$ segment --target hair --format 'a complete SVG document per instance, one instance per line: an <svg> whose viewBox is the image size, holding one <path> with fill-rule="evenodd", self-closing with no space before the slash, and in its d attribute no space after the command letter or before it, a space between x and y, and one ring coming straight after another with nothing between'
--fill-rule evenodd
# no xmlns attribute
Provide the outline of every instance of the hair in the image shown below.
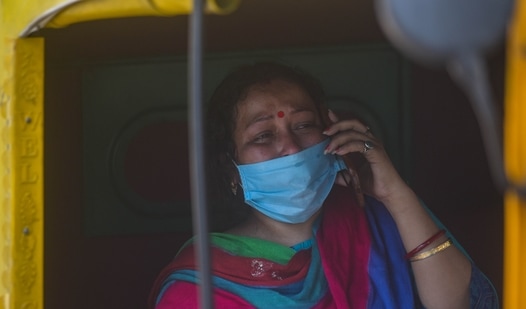
<svg viewBox="0 0 526 309"><path fill-rule="evenodd" d="M227 212L227 225L234 224L246 216L248 209L244 202L242 189L238 186L236 195L232 193L231 186L233 174L236 170L233 162L236 152L233 134L236 128L236 122L238 111L238 104L246 98L252 86L267 84L276 80L281 80L296 84L308 94L315 104L321 120L321 113L325 95L320 82L316 79L299 68L272 62L259 62L259 63L244 65L239 67L226 76L216 89L211 98L208 105L207 122L207 140L209 193L210 201L215 210L221 209L220 213Z"/></svg>

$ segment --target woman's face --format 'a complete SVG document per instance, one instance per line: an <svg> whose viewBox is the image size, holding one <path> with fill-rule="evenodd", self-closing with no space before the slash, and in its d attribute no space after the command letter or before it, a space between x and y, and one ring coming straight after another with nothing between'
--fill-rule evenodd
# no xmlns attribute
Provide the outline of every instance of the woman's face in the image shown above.
<svg viewBox="0 0 526 309"><path fill-rule="evenodd" d="M244 164L260 162L296 153L321 141L326 137L322 134L323 128L314 102L302 88L293 83L281 80L275 80L269 83L252 85L245 99L238 103L238 112L236 122L236 128L234 132L234 140L236 148L235 159L238 164Z"/></svg>

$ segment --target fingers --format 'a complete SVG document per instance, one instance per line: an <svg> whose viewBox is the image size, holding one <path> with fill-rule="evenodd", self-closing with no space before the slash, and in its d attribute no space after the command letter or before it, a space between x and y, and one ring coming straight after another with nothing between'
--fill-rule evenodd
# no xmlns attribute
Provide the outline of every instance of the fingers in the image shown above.
<svg viewBox="0 0 526 309"><path fill-rule="evenodd" d="M336 115L329 110L329 119L333 122L331 126L324 131L323 134L331 136L339 132L347 131L352 130L366 134L370 133L370 128L366 126L362 123L356 119L348 120L338 121Z"/></svg>
<svg viewBox="0 0 526 309"><path fill-rule="evenodd" d="M328 111L328 115L329 119L333 122L331 123L335 123L339 121L338 117L336 115L333 111L329 109Z"/></svg>
<svg viewBox="0 0 526 309"><path fill-rule="evenodd" d="M330 142L325 150L325 153L328 153L340 155L344 155L353 152L359 152L364 154L369 152L374 149L382 148L380 142L375 139L367 134L351 130L337 134L332 137Z"/></svg>
<svg viewBox="0 0 526 309"><path fill-rule="evenodd" d="M328 117L333 124L322 133L332 138L324 153L329 153L343 155L352 152L359 152L364 153L369 151L381 144L376 140L372 134L370 128L358 120L356 119L339 121L335 113L330 110L328 112Z"/></svg>
<svg viewBox="0 0 526 309"><path fill-rule="evenodd" d="M336 116L332 112L328 112L328 117L333 122L331 126L322 133L330 137L330 142L325 150L326 155L329 153L353 159L352 169L359 177L361 190L364 192L382 200L394 193L392 189L396 187L403 182L390 160L380 140L375 137L371 132L370 128L357 120L346 120L338 121ZM361 155L354 156L352 153L361 153Z"/></svg>

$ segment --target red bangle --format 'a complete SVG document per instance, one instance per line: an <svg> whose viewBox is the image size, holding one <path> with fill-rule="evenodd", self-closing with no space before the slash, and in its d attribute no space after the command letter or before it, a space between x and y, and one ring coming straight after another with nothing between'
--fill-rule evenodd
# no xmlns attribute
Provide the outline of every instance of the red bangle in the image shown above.
<svg viewBox="0 0 526 309"><path fill-rule="evenodd" d="M409 259L413 257L414 255L426 247L434 241L446 233L447 232L443 229L442 229L439 231L424 242L408 253L406 254L405 259Z"/></svg>

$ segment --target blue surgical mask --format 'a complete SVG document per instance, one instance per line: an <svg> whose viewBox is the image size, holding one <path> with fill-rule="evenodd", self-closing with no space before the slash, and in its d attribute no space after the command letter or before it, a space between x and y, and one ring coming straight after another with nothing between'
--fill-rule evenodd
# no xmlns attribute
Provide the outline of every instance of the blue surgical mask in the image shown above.
<svg viewBox="0 0 526 309"><path fill-rule="evenodd" d="M262 162L242 165L236 165L239 172L246 203L267 216L277 221L289 223L301 223L306 221L319 210L331 190L339 171L346 168L342 159L330 154L324 154L324 148L330 143L328 139L298 153Z"/></svg>

